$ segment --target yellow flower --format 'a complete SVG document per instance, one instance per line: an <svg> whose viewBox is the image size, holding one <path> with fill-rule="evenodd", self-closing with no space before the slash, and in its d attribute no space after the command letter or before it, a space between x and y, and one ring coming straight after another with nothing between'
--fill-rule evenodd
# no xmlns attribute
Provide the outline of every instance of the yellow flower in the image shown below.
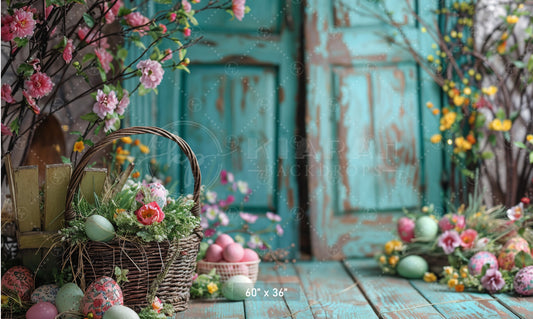
<svg viewBox="0 0 533 319"><path fill-rule="evenodd" d="M470 95L472 93L470 88L469 87L465 87L463 90L463 93L466 95Z"/></svg>
<svg viewBox="0 0 533 319"><path fill-rule="evenodd" d="M509 15L511 16L507 16L506 20L508 24L516 24L518 22L519 18L518 16L514 15Z"/></svg>
<svg viewBox="0 0 533 319"><path fill-rule="evenodd" d="M393 267L395 267L399 260L399 257L397 256L391 256L390 258L389 256L388 263Z"/></svg>
<svg viewBox="0 0 533 319"><path fill-rule="evenodd" d="M139 139L135 139L133 143L135 146L141 145L139 144L141 143Z"/></svg>
<svg viewBox="0 0 533 319"><path fill-rule="evenodd" d="M526 140L531 143L533 144L533 136L532 134L528 134L526 137Z"/></svg>
<svg viewBox="0 0 533 319"><path fill-rule="evenodd" d="M478 81L480 81L482 79L482 75L478 73L475 75L475 79Z"/></svg>
<svg viewBox="0 0 533 319"><path fill-rule="evenodd" d="M438 279L437 278L435 274L430 272L426 272L423 277L423 280L426 282L434 282Z"/></svg>
<svg viewBox="0 0 533 319"><path fill-rule="evenodd" d="M442 139L442 135L440 134L437 134L433 135L430 139L431 143L435 144L440 143Z"/></svg>
<svg viewBox="0 0 533 319"><path fill-rule="evenodd" d="M508 36L508 32L504 32L501 37L502 42L503 41L507 40Z"/></svg>
<svg viewBox="0 0 533 319"><path fill-rule="evenodd" d="M421 30L421 32L425 33L426 31L427 33L427 29L424 27L422 27Z"/></svg>
<svg viewBox="0 0 533 319"><path fill-rule="evenodd" d="M458 273L454 273L453 276L454 279L457 279L459 277Z"/></svg>
<svg viewBox="0 0 533 319"><path fill-rule="evenodd" d="M124 164L126 159L128 158L126 157L128 156L124 155L118 154L120 155L116 155L115 160L116 158L117 163L120 165Z"/></svg>
<svg viewBox="0 0 533 319"><path fill-rule="evenodd" d="M454 148L454 153L466 152L467 151L471 149L472 149L472 143L470 142L466 139L462 137L459 137L455 139L455 142L456 148Z"/></svg>
<svg viewBox="0 0 533 319"><path fill-rule="evenodd" d="M125 209L117 208L115 212L113 218L114 216L114 220L115 219L121 214L127 211Z"/></svg>
<svg viewBox="0 0 533 319"><path fill-rule="evenodd" d="M132 142L132 138L130 137L123 137L122 136L121 141L126 144L131 144Z"/></svg>
<svg viewBox="0 0 533 319"><path fill-rule="evenodd" d="M433 62L434 60L434 56L430 54L430 55L427 56L428 63L429 62Z"/></svg>
<svg viewBox="0 0 533 319"><path fill-rule="evenodd" d="M148 147L148 146L141 144L139 146L140 151L144 154L148 154L150 151Z"/></svg>
<svg viewBox="0 0 533 319"><path fill-rule="evenodd" d="M385 264L386 262L387 261L385 256L383 255L382 254L379 258L379 262L382 264Z"/></svg>
<svg viewBox="0 0 533 319"><path fill-rule="evenodd" d="M451 275L454 271L454 268L450 266L446 266L445 265L444 270L447 275Z"/></svg>
<svg viewBox="0 0 533 319"><path fill-rule="evenodd" d="M470 76L474 76L475 74L475 70L474 69L470 69L468 72L469 77Z"/></svg>
<svg viewBox="0 0 533 319"><path fill-rule="evenodd" d="M212 294L218 290L218 288L217 284L216 284L212 282L208 284L207 287L209 293Z"/></svg>
<svg viewBox="0 0 533 319"><path fill-rule="evenodd" d="M498 89L496 86L490 86L487 88L482 88L482 92L485 94L489 96L491 96L497 93ZM476 76L477 78L477 75Z"/></svg>
<svg viewBox="0 0 533 319"><path fill-rule="evenodd" d="M432 106L434 106L432 102L427 102L426 105L426 107L430 109L434 107Z"/></svg>
<svg viewBox="0 0 533 319"><path fill-rule="evenodd" d="M432 110L432 112L434 115L438 115L440 112L440 110L435 108L435 109Z"/></svg>
<svg viewBox="0 0 533 319"><path fill-rule="evenodd" d="M450 34L452 38L456 38L457 36L457 32L454 30L452 30Z"/></svg>
<svg viewBox="0 0 533 319"><path fill-rule="evenodd" d="M84 142L80 140L81 141L77 141L74 145L74 147L73 151L75 152L79 152L81 153L84 149L85 147Z"/></svg>
<svg viewBox="0 0 533 319"><path fill-rule="evenodd" d="M457 115L455 112L447 112L445 115L443 110L443 115L440 120L441 131L447 130L451 128L451 127L454 123L456 119Z"/></svg>
<svg viewBox="0 0 533 319"><path fill-rule="evenodd" d="M135 171L134 173L133 171L132 178L136 178L135 179L140 177L140 173L139 171Z"/></svg>
<svg viewBox="0 0 533 319"><path fill-rule="evenodd" d="M384 247L385 253L388 255L392 253L394 249L394 245L393 245L392 241L390 241L386 243Z"/></svg>
<svg viewBox="0 0 533 319"><path fill-rule="evenodd" d="M497 131L501 131L505 132L510 130L512 126L512 124L511 120L507 119L503 120L503 121L499 119L494 119L493 121L489 123L488 127L490 130Z"/></svg>
<svg viewBox="0 0 533 319"><path fill-rule="evenodd" d="M497 51L500 55L505 53L506 49L506 45L507 43L506 41L502 41L497 47Z"/></svg>
<svg viewBox="0 0 533 319"><path fill-rule="evenodd" d="M456 106L460 106L464 104L465 100L465 97L459 95L455 95L453 98L453 101Z"/></svg>
<svg viewBox="0 0 533 319"><path fill-rule="evenodd" d="M458 284L458 280L456 279L450 279L447 284L449 284L447 285L451 288L453 288Z"/></svg>

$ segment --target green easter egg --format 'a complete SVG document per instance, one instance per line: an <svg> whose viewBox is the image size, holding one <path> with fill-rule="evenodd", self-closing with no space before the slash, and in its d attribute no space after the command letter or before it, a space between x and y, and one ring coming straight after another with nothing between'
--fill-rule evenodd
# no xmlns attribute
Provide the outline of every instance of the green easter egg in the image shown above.
<svg viewBox="0 0 533 319"><path fill-rule="evenodd" d="M419 256L412 255L404 258L400 260L397 266L396 270L399 275L405 278L414 279L421 279L428 270L428 264L423 258Z"/></svg>
<svg viewBox="0 0 533 319"><path fill-rule="evenodd" d="M416 241L427 242L431 241L436 238L438 231L438 225L435 220L428 216L422 216L416 220L414 232Z"/></svg>
<svg viewBox="0 0 533 319"><path fill-rule="evenodd" d="M88 217L85 223L85 230L88 237L93 241L106 242L114 238L115 234L114 228L110 221L104 217L99 215L93 215Z"/></svg>
<svg viewBox="0 0 533 319"><path fill-rule="evenodd" d="M237 275L229 278L224 284L221 291L224 296L228 299L233 300L238 300L238 301L242 300L247 299L246 292L255 287L251 279L246 276L241 275Z"/></svg>
<svg viewBox="0 0 533 319"><path fill-rule="evenodd" d="M105 312L103 316L103 319L139 319L139 317L135 311L128 307L121 305L114 305Z"/></svg>
<svg viewBox="0 0 533 319"><path fill-rule="evenodd" d="M83 291L74 283L67 283L60 288L56 296L55 303L57 309L59 313L67 311L79 311L81 300L84 295Z"/></svg>

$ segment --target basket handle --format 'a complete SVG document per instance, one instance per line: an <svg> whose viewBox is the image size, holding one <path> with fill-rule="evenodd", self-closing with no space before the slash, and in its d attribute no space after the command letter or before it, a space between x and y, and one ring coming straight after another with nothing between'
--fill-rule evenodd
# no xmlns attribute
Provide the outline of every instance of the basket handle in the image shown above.
<svg viewBox="0 0 533 319"><path fill-rule="evenodd" d="M73 172L67 190L67 194L65 210L65 221L67 222L76 218L76 213L71 207L75 194L78 189L84 174L84 170L93 155L104 148L115 140L124 137L140 134L151 134L167 138L175 142L185 154L188 158L194 179L194 185L193 198L195 204L191 211L195 216L199 217L200 213L200 202L199 202L201 183L201 173L197 159L190 147L182 138L161 128L144 126L131 127L120 129L107 135L101 140L92 146L82 157Z"/></svg>

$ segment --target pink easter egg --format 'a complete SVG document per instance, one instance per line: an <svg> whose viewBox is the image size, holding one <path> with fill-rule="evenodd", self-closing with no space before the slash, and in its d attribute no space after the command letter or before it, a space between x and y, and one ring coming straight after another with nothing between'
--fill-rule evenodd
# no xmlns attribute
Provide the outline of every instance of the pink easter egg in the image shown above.
<svg viewBox="0 0 533 319"><path fill-rule="evenodd" d="M224 248L223 255L224 259L229 262L238 262L243 258L244 254L244 250L240 243L233 243L228 245Z"/></svg>
<svg viewBox="0 0 533 319"><path fill-rule="evenodd" d="M259 257L257 253L251 249L247 248L245 248L243 258L239 261L242 262L248 262L255 261L259 260Z"/></svg>
<svg viewBox="0 0 533 319"><path fill-rule="evenodd" d="M206 252L205 259L206 261L213 262L217 262L221 260L222 258L223 248L217 244L213 244L209 246Z"/></svg>
<svg viewBox="0 0 533 319"><path fill-rule="evenodd" d="M54 319L58 314L58 312L56 308L53 303L47 302L40 302L36 304L35 304L31 307L29 309L26 313L26 319Z"/></svg>
<svg viewBox="0 0 533 319"><path fill-rule="evenodd" d="M397 230L401 240L407 243L410 243L415 236L414 232L415 226L415 222L411 219L407 217L403 217L398 220L397 226Z"/></svg>
<svg viewBox="0 0 533 319"><path fill-rule="evenodd" d="M490 264L489 269L498 269L498 261L496 257L492 253L485 251L480 251L471 257L468 264L468 270L471 275L477 275L481 274L482 269L485 264Z"/></svg>
<svg viewBox="0 0 533 319"><path fill-rule="evenodd" d="M16 266L9 269L2 277L1 281L1 285L3 289L7 289L17 293L22 300L29 301L31 300L31 294L34 287L34 280L32 272L27 268L23 266Z"/></svg>
<svg viewBox="0 0 533 319"><path fill-rule="evenodd" d="M514 279L514 288L517 293L521 295L528 296L533 295L533 266L528 266L521 269L516 275Z"/></svg>
<svg viewBox="0 0 533 319"><path fill-rule="evenodd" d="M81 301L81 310L86 317L90 313L92 313L94 319L101 319L106 311L114 305L123 305L123 294L119 285L111 278L106 276L103 276L96 279L86 290L84 296Z"/></svg>
<svg viewBox="0 0 533 319"><path fill-rule="evenodd" d="M230 236L226 234L222 234L218 236L215 242L218 245L223 248L224 248L228 245L234 243L234 241L231 236Z"/></svg>

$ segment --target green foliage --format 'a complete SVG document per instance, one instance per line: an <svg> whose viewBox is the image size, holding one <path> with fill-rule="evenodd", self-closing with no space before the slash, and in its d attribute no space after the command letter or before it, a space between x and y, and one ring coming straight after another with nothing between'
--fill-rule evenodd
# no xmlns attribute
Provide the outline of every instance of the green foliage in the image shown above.
<svg viewBox="0 0 533 319"><path fill-rule="evenodd" d="M220 297L221 293L221 287L220 276L216 272L215 267L207 274L202 274L197 277L193 282L191 289L191 298L207 298L207 299ZM209 292L209 287L213 288L216 287L216 290Z"/></svg>

